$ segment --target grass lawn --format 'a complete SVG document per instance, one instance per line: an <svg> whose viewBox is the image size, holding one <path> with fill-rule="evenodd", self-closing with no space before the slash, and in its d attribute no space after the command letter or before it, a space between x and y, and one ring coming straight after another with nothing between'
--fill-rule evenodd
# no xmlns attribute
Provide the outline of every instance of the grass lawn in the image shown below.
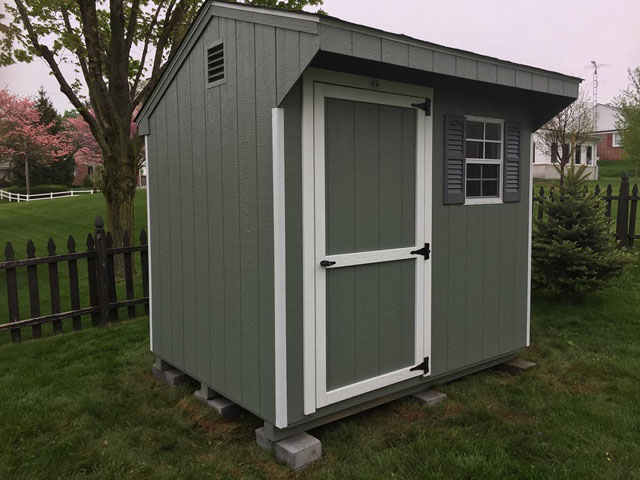
<svg viewBox="0 0 640 480"><path fill-rule="evenodd" d="M253 431L262 423L250 414L232 422L223 421L184 389L173 389L154 380L150 373L152 357L148 350L148 321L140 320L14 345L0 345L0 478L110 478L157 479L243 478L366 479L378 478L613 479L640 478L640 288L640 259L632 269L603 292L590 296L582 306L558 304L545 295L534 296L532 322L532 347L522 356L539 364L535 369L517 377L491 370L442 386L449 399L445 404L426 411L408 397L311 431L324 445L324 458L298 474L279 464L256 446Z"/></svg>
<svg viewBox="0 0 640 480"><path fill-rule="evenodd" d="M14 248L17 259L26 258L26 244L29 239L33 240L36 250L36 256L46 256L48 238L52 237L57 247L56 254L67 253L67 238L72 234L76 243L76 251L86 251L86 243L87 235L94 232L94 216L101 215L106 221L105 201L102 194L91 195L17 203L0 203L0 261L4 261L4 251L6 242L10 241ZM146 190L139 189L135 199L135 227L134 241L138 245L140 229L146 226ZM49 291L48 268L45 264L37 267L40 290L41 312L44 315L51 312ZM30 318L26 268L19 268L18 277L20 319ZM68 271L66 263L60 263L59 270L61 303L62 311L71 310L70 303ZM88 277L86 260L80 260L78 266L81 306L88 306ZM7 323L8 313L5 274L0 272L0 323ZM134 282L136 296L142 296L141 282L138 275ZM124 299L124 281L119 281L117 287L118 299ZM0 332L0 345L10 340L9 332ZM52 334L52 328L49 323L42 327L43 336ZM71 319L63 321L63 331L70 331ZM27 328L21 330L23 339L29 339L31 330ZM135 255L136 273L140 273L139 256ZM84 318L85 325L90 324L90 318ZM126 316L126 309L119 313Z"/></svg>

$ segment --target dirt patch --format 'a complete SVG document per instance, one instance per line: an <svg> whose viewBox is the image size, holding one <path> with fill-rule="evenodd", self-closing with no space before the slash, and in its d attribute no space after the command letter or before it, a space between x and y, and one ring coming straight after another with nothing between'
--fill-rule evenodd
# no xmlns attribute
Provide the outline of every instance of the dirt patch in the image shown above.
<svg viewBox="0 0 640 480"><path fill-rule="evenodd" d="M505 408L497 410L497 414L502 418L508 423L513 424L528 424L536 422L536 418L534 415L518 410Z"/></svg>
<svg viewBox="0 0 640 480"><path fill-rule="evenodd" d="M211 413L206 406L194 405L192 400L185 398L181 398L175 406L194 423L200 429L208 433L213 433L225 435L229 435L233 433L237 430L237 425L231 421L221 419L213 420L209 417Z"/></svg>

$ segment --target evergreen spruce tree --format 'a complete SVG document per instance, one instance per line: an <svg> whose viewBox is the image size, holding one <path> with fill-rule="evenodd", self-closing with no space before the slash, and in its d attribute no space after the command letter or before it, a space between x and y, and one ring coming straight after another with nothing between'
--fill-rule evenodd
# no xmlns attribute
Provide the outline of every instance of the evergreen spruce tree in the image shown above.
<svg viewBox="0 0 640 480"><path fill-rule="evenodd" d="M573 302L579 301L584 293L601 289L609 279L620 274L631 261L631 254L616 248L609 225L603 212L604 202L598 199L593 192L586 192L586 182L585 166L577 167L572 163L565 174L563 185L552 195L543 201L545 217L540 221L536 220L532 241L532 280L534 287L547 289Z"/></svg>
<svg viewBox="0 0 640 480"><path fill-rule="evenodd" d="M64 185L71 186L74 177L75 161L72 154L55 162L45 162L41 155L34 153L29 157L29 165L30 181L31 185ZM51 135L56 135L63 130L62 120L43 87L40 87L34 105L39 115L39 119L38 123L42 125L51 125L47 130ZM17 186L25 186L26 182L24 167L24 160L16 162L12 176L13 180Z"/></svg>
<svg viewBox="0 0 640 480"><path fill-rule="evenodd" d="M52 124L50 128L48 129L50 133L54 135L58 133L62 130L62 126L61 119L43 87L41 86L38 92L38 96L35 100L35 106L39 113L40 117L39 123L43 125Z"/></svg>

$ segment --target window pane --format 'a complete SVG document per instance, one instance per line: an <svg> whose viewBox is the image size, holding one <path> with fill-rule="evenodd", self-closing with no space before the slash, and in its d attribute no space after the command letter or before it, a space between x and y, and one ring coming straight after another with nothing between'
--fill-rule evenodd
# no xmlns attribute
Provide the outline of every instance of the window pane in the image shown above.
<svg viewBox="0 0 640 480"><path fill-rule="evenodd" d="M483 158L483 143L474 141L466 141L466 158Z"/></svg>
<svg viewBox="0 0 640 480"><path fill-rule="evenodd" d="M478 122L468 121L466 124L466 139L483 139L483 135L484 125L482 122Z"/></svg>
<svg viewBox="0 0 640 480"><path fill-rule="evenodd" d="M498 180L482 180L482 197L498 197Z"/></svg>
<svg viewBox="0 0 640 480"><path fill-rule="evenodd" d="M497 180L499 177L498 173L499 173L499 165L489 164L487 165L482 165L482 178L485 179L493 179Z"/></svg>
<svg viewBox="0 0 640 480"><path fill-rule="evenodd" d="M490 159L499 159L500 157L500 148L501 144L497 143L485 143L485 157L483 158Z"/></svg>
<svg viewBox="0 0 640 480"><path fill-rule="evenodd" d="M481 165L477 164L469 163L467 165L467 178L470 179L480 179L481 177Z"/></svg>
<svg viewBox="0 0 640 480"><path fill-rule="evenodd" d="M485 138L489 140L497 140L497 141L501 140L501 124L487 123L485 126Z"/></svg>
<svg viewBox="0 0 640 480"><path fill-rule="evenodd" d="M468 180L466 183L466 196L469 197L477 197L481 196L480 186L481 182L477 180Z"/></svg>

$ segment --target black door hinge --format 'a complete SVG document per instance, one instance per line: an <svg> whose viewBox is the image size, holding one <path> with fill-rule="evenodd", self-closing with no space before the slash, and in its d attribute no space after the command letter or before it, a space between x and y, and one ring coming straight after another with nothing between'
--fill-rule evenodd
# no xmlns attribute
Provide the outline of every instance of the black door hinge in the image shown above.
<svg viewBox="0 0 640 480"><path fill-rule="evenodd" d="M410 106L421 109L425 111L425 116L430 116L431 114L431 99L427 98L426 97L425 102L421 103L414 103Z"/></svg>
<svg viewBox="0 0 640 480"><path fill-rule="evenodd" d="M420 249L409 252L412 254L419 255L423 255L425 260L429 259L430 257L430 245L429 243L425 243L424 247Z"/></svg>
<svg viewBox="0 0 640 480"><path fill-rule="evenodd" d="M429 357L425 357L422 363L419 364L411 368L410 367L410 371L415 371L422 370L425 375L429 373Z"/></svg>

